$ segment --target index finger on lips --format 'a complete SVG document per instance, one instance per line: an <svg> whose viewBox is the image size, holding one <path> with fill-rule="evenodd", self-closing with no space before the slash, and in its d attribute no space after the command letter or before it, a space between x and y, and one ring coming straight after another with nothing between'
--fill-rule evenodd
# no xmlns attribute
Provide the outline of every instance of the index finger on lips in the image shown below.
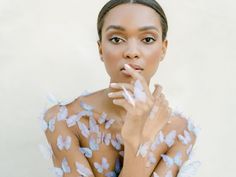
<svg viewBox="0 0 236 177"><path fill-rule="evenodd" d="M123 65L125 66L125 68L129 73L135 80L139 80L141 83L145 91L145 92L149 98L151 95L151 94L149 90L149 88L146 81L143 76L134 69L127 64Z"/></svg>

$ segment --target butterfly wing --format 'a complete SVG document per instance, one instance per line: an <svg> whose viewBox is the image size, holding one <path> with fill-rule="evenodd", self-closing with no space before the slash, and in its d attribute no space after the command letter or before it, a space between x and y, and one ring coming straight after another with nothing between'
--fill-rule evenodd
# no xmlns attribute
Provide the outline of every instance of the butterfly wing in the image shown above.
<svg viewBox="0 0 236 177"><path fill-rule="evenodd" d="M60 106L59 112L58 112L57 116L57 120L60 121L65 120L68 114L68 110L67 110L66 106Z"/></svg>
<svg viewBox="0 0 236 177"><path fill-rule="evenodd" d="M62 161L62 168L65 174L66 173L70 173L71 171L68 163L65 157Z"/></svg>
<svg viewBox="0 0 236 177"><path fill-rule="evenodd" d="M77 172L81 175L85 177L87 177L93 174L92 173L92 172L82 164L81 164L77 162L76 163Z"/></svg>
<svg viewBox="0 0 236 177"><path fill-rule="evenodd" d="M165 138L165 140L164 140L168 147L171 147L174 143L176 135L176 131L174 130L173 130L167 134Z"/></svg>
<svg viewBox="0 0 236 177"><path fill-rule="evenodd" d="M134 87L134 96L136 100L139 100L145 102L147 98L146 93L145 94L144 89L140 80L137 79L135 82Z"/></svg>
<svg viewBox="0 0 236 177"><path fill-rule="evenodd" d="M171 167L174 163L173 159L167 155L163 154L161 154L161 156L164 161L168 167Z"/></svg>
<svg viewBox="0 0 236 177"><path fill-rule="evenodd" d="M94 162L94 166L100 174L101 172L102 174L103 170L102 165L98 164L100 163Z"/></svg>
<svg viewBox="0 0 236 177"><path fill-rule="evenodd" d="M105 122L105 129L109 129L114 122L115 122L115 119L109 119L109 120Z"/></svg>
<svg viewBox="0 0 236 177"><path fill-rule="evenodd" d="M86 157L91 158L92 156L92 150L88 148L80 148L80 152L84 154Z"/></svg>
<svg viewBox="0 0 236 177"><path fill-rule="evenodd" d="M103 124L105 122L107 115L104 111L99 118L98 120L99 124Z"/></svg>
<svg viewBox="0 0 236 177"><path fill-rule="evenodd" d="M108 169L109 168L109 164L106 158L103 157L102 160L102 168L104 169Z"/></svg>
<svg viewBox="0 0 236 177"><path fill-rule="evenodd" d="M63 177L64 172L63 171L62 169L57 167L53 167L51 170L53 174L57 177Z"/></svg>
<svg viewBox="0 0 236 177"><path fill-rule="evenodd" d="M88 138L89 134L90 133L88 128L87 127L84 123L78 122L78 125L81 132L84 137Z"/></svg>
<svg viewBox="0 0 236 177"><path fill-rule="evenodd" d="M48 123L48 127L51 132L53 132L55 129L56 117L55 117L51 119L50 119Z"/></svg>
<svg viewBox="0 0 236 177"><path fill-rule="evenodd" d="M65 142L64 141L64 145L66 149L66 150L70 150L69 149L71 146L72 138L69 136L67 136Z"/></svg>
<svg viewBox="0 0 236 177"><path fill-rule="evenodd" d="M94 137L90 137L89 141L89 145L91 149L91 150L95 151L99 149L99 147L98 143L97 143L95 138Z"/></svg>
<svg viewBox="0 0 236 177"><path fill-rule="evenodd" d="M63 138L60 134L57 139L57 146L61 151L64 147L64 143Z"/></svg>

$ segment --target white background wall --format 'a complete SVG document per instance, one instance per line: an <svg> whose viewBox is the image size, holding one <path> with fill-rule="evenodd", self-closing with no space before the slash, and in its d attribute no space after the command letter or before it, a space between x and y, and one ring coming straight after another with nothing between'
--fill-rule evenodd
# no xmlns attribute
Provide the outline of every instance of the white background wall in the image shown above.
<svg viewBox="0 0 236 177"><path fill-rule="evenodd" d="M0 0L0 130L0 177L48 177L53 175L48 171L51 163L45 160L38 151L37 145L46 139L41 132L37 119L45 105L46 101L45 95L50 91L60 99L73 99L86 89L91 92L107 86L109 79L102 62L100 61L97 48L96 18L100 9L106 1L105 0L93 1L71 0L67 1L57 0L42 0L38 1L32 0ZM235 80L236 57L235 50L236 37L235 33L236 27L235 1L231 0L224 1L216 0L180 0L176 1L160 0L169 20L169 31L168 35L169 43L168 53L151 83L151 89L153 89L153 83L159 82L163 87L167 98L172 105L180 105L186 113L200 125L202 130L198 140L196 157L203 162L197 177L234 177L236 142L233 136L236 132L235 102L236 85Z"/></svg>

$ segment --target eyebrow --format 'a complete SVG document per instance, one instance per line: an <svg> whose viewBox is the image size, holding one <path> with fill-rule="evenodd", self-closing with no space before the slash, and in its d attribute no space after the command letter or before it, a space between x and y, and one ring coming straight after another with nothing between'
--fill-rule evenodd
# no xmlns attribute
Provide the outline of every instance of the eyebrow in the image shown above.
<svg viewBox="0 0 236 177"><path fill-rule="evenodd" d="M107 31L111 29L117 29L115 30L125 31L125 28L121 26L117 25L111 25L107 27L106 30ZM146 26L139 28L138 31L144 31L148 30L153 29L159 32L158 28L157 28L154 26Z"/></svg>

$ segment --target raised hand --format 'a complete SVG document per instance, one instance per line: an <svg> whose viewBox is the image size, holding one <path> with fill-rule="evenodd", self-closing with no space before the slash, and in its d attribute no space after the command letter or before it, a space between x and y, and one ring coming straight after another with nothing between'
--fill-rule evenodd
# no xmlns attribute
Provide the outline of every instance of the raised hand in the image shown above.
<svg viewBox="0 0 236 177"><path fill-rule="evenodd" d="M167 118L170 113L170 108L168 108L168 103L165 99L163 94L161 94L161 90L162 90L161 86L156 85L154 92L152 94L150 91L146 81L142 75L128 65L125 66L126 71L130 74L133 79L131 83L116 83L111 84L111 88L119 89L119 91L110 93L109 96L113 98L113 103L122 107L127 111L125 118L125 122L121 130L121 134L125 142L132 144L136 148L144 139L149 138L154 138L149 136L155 136L158 129L157 128L159 125L159 128L166 122Z"/></svg>

